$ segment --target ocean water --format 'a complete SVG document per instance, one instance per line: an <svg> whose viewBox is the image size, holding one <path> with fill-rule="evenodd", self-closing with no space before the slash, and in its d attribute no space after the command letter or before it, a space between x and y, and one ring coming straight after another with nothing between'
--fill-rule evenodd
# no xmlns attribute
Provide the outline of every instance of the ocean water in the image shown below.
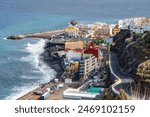
<svg viewBox="0 0 150 117"><path fill-rule="evenodd" d="M117 20L127 18L133 17L144 16L149 17L150 6L150 1L148 0L103 0L23 0L0 0L0 99L16 99L31 90L38 86L38 84L46 82L55 77L56 73L53 69L47 66L46 64L39 60L39 56L43 51L44 44L45 40L41 39L29 39L18 41L6 40L7 36L15 34L19 34L31 32L45 31L55 29L64 28L70 20L75 19L83 23L89 23L97 21L105 22L110 23L116 23ZM38 66L39 62L42 66Z"/></svg>

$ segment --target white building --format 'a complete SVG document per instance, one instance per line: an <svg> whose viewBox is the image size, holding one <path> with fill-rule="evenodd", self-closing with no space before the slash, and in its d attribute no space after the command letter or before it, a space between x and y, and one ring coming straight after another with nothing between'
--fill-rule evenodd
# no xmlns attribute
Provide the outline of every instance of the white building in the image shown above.
<svg viewBox="0 0 150 117"><path fill-rule="evenodd" d="M64 51L58 51L58 56L61 57L66 55L66 52Z"/></svg>
<svg viewBox="0 0 150 117"><path fill-rule="evenodd" d="M67 53L66 51L66 57L69 61L70 60L73 58L79 60L80 60L82 55L81 56L81 52L77 52L70 50L69 49Z"/></svg>
<svg viewBox="0 0 150 117"><path fill-rule="evenodd" d="M97 58L91 54L84 54L81 60L79 69L80 75L81 77L82 75L84 79L85 78L86 79L93 70L97 68L98 64L97 62Z"/></svg>
<svg viewBox="0 0 150 117"><path fill-rule="evenodd" d="M143 33L145 31L149 31L150 29L150 18L143 17L139 17L137 18L132 18L123 20L119 20L118 24L119 26L119 28L124 29L128 29L134 32L139 33Z"/></svg>
<svg viewBox="0 0 150 117"><path fill-rule="evenodd" d="M83 91L81 91L78 89L70 89L72 88L65 90L63 93L64 100L65 99L72 99L77 100L88 99L92 100L96 99L97 96L101 94L97 93L91 93Z"/></svg>
<svg viewBox="0 0 150 117"><path fill-rule="evenodd" d="M115 26L116 25L112 24L108 27L110 27L110 36L113 36L113 29Z"/></svg>
<svg viewBox="0 0 150 117"><path fill-rule="evenodd" d="M124 20L119 20L118 24L120 29L128 29L128 26L133 25L134 25L134 19L126 19Z"/></svg>
<svg viewBox="0 0 150 117"><path fill-rule="evenodd" d="M146 31L150 31L150 26L129 26L129 30L136 33L144 33Z"/></svg>
<svg viewBox="0 0 150 117"><path fill-rule="evenodd" d="M113 43L113 38L108 38L107 40L106 38L106 43L111 44Z"/></svg>

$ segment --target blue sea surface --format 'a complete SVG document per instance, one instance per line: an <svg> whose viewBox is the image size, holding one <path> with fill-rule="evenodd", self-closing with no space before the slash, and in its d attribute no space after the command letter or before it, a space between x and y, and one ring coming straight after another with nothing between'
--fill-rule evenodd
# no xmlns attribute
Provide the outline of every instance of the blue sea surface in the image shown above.
<svg viewBox="0 0 150 117"><path fill-rule="evenodd" d="M56 73L53 70L43 63L43 66L39 67L38 64L39 63L38 58L43 49L44 44L44 40L30 39L18 41L6 40L5 38L10 35L17 34L27 33L32 32L46 31L48 30L64 28L70 20L75 19L83 23L91 23L97 21L105 22L110 23L116 23L120 19L128 18L133 17L144 16L149 17L150 6L150 1L148 0L103 0L0 0L0 99L15 99L33 89L37 87L41 83L47 82L52 78L54 78Z"/></svg>

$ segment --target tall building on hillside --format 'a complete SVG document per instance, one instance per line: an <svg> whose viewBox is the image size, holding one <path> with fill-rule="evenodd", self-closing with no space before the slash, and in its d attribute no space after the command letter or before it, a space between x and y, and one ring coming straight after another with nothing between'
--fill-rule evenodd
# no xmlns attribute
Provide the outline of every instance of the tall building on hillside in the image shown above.
<svg viewBox="0 0 150 117"><path fill-rule="evenodd" d="M91 54L83 54L82 58L80 62L79 73L80 73L80 77L83 77L84 79L88 78L88 77L92 71L96 69L97 67L97 58Z"/></svg>

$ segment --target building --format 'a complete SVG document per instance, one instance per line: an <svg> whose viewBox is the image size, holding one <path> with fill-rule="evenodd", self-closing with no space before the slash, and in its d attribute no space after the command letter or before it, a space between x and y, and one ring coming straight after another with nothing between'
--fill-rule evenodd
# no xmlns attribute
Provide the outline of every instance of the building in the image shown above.
<svg viewBox="0 0 150 117"><path fill-rule="evenodd" d="M66 70L70 71L69 72L69 73L73 72L78 71L79 63L79 62L81 59L81 53L79 52L77 52L70 50L66 52L66 59L64 59L64 62Z"/></svg>
<svg viewBox="0 0 150 117"><path fill-rule="evenodd" d="M140 17L138 18L134 18L134 25L139 26L145 26L150 25L149 18L144 17Z"/></svg>
<svg viewBox="0 0 150 117"><path fill-rule="evenodd" d="M92 33L93 29L92 31L92 25L91 24L87 25L80 24L79 26L78 24L79 30L79 36L83 38L86 38L90 36L93 32Z"/></svg>
<svg viewBox="0 0 150 117"><path fill-rule="evenodd" d="M120 31L119 25L115 25L115 26L112 30L112 35L115 35L119 33Z"/></svg>
<svg viewBox="0 0 150 117"><path fill-rule="evenodd" d="M66 41L65 44L65 51L72 50L82 51L84 46L84 42L82 41Z"/></svg>
<svg viewBox="0 0 150 117"><path fill-rule="evenodd" d="M62 57L66 55L66 52L64 51L59 51L57 52L59 57Z"/></svg>
<svg viewBox="0 0 150 117"><path fill-rule="evenodd" d="M81 58L81 54L82 53L71 50L68 50L66 53L66 58L69 60L73 59L76 60L80 60Z"/></svg>
<svg viewBox="0 0 150 117"><path fill-rule="evenodd" d="M97 93L92 93L84 91L80 91L79 89L74 89L70 88L66 90L63 92L63 98L66 99L81 100L86 100L84 99L88 100L86 99L90 100L94 100L99 99L99 95L101 94Z"/></svg>
<svg viewBox="0 0 150 117"><path fill-rule="evenodd" d="M133 25L134 25L134 19L126 19L124 20L119 20L118 23L120 29L128 29L128 26Z"/></svg>
<svg viewBox="0 0 150 117"><path fill-rule="evenodd" d="M73 81L75 81L79 79L79 74L78 76L79 72L78 74L79 68L79 60L77 59L72 58L71 60L67 59L64 59L64 66L66 67L64 67L66 75L65 74L65 78L66 78L72 82Z"/></svg>
<svg viewBox="0 0 150 117"><path fill-rule="evenodd" d="M131 25L133 26L129 26L129 30L136 33L144 33L144 28L141 26L135 26Z"/></svg>
<svg viewBox="0 0 150 117"><path fill-rule="evenodd" d="M97 58L97 62L98 60L99 62L100 52L98 45L97 47L95 43L91 43L87 46L88 47L84 49L84 54L91 54Z"/></svg>
<svg viewBox="0 0 150 117"><path fill-rule="evenodd" d="M144 27L142 26L146 27L144 26L150 26L150 18L143 17L139 17L137 18L132 18L123 20L119 20L118 24L119 26L119 28L124 29L129 29L127 28L131 26L136 27ZM138 31L139 31L139 30L138 29Z"/></svg>
<svg viewBox="0 0 150 117"><path fill-rule="evenodd" d="M136 33L144 33L146 31L150 31L150 26L129 26L129 30Z"/></svg>
<svg viewBox="0 0 150 117"><path fill-rule="evenodd" d="M108 38L106 41L107 44L112 44L113 42L113 38Z"/></svg>
<svg viewBox="0 0 150 117"><path fill-rule="evenodd" d="M73 37L77 37L79 33L79 28L75 26L67 26L69 27L65 28L65 32L69 35L67 36Z"/></svg>
<svg viewBox="0 0 150 117"><path fill-rule="evenodd" d="M96 37L105 37L110 36L110 28L108 24L105 24L101 25L95 33ZM96 29L95 28L95 30L96 30Z"/></svg>
<svg viewBox="0 0 150 117"><path fill-rule="evenodd" d="M102 25L103 24L101 24L97 22L93 24L93 31L95 32L99 31L97 30L100 29Z"/></svg>
<svg viewBox="0 0 150 117"><path fill-rule="evenodd" d="M67 72L66 78L68 78L74 81L78 80L79 78L79 74L78 69L79 71L79 65L81 58L83 50L84 44L82 41L69 41L65 42L66 59L65 57L64 62L64 63L66 74Z"/></svg>
<svg viewBox="0 0 150 117"><path fill-rule="evenodd" d="M82 58L80 62L79 72L81 77L84 77L82 78L87 79L91 72L97 68L98 62L97 64L97 59L94 55L90 54L83 54Z"/></svg>

